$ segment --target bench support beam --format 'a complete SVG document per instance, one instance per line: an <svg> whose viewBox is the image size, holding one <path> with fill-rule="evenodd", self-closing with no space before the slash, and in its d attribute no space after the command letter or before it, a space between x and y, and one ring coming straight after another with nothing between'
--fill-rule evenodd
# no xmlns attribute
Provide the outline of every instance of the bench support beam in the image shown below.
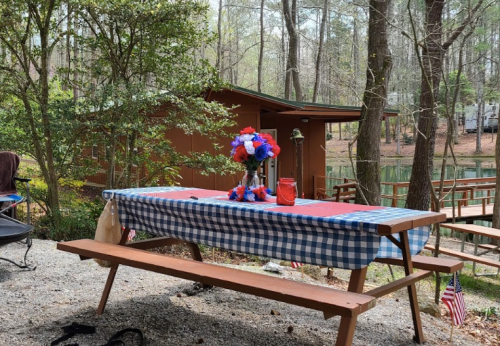
<svg viewBox="0 0 500 346"><path fill-rule="evenodd" d="M386 295L408 286L417 282L431 275L432 273L431 271L421 270L405 277L392 282L390 284L378 287L365 293L365 294L370 295L376 298L379 298Z"/></svg>

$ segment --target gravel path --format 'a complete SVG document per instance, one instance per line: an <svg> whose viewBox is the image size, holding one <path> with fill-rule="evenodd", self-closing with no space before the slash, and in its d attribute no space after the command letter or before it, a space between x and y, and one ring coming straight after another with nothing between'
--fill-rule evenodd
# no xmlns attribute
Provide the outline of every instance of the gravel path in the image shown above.
<svg viewBox="0 0 500 346"><path fill-rule="evenodd" d="M95 313L107 275L108 269L99 267L94 261L80 261L78 256L56 250L56 242L34 239L34 245L28 257L38 268L34 271L23 271L5 262L0 261L0 345L48 345L63 334L61 327L76 322L97 327L94 335L78 335L60 345L76 344L94 346L103 345L116 332L125 328L139 328L144 334L147 345L229 345L233 346L260 345L284 346L295 345L333 345L339 323L338 317L325 321L319 312L244 294L217 288L189 296L184 292L193 288L192 282L122 266L118 272L105 313L99 317ZM379 299L375 308L362 315L358 320L354 341L355 346L376 345L415 345L412 341L413 330L409 304L404 294L396 294L391 297ZM424 333L427 339L426 345L451 345L449 318L436 318L422 313ZM25 246L20 244L11 244L0 249L0 257L20 258ZM453 345L479 345L472 338L455 328L453 335ZM301 281L301 273L288 268L284 275ZM272 315L271 310L277 311L280 315ZM125 345L137 345L132 342Z"/></svg>

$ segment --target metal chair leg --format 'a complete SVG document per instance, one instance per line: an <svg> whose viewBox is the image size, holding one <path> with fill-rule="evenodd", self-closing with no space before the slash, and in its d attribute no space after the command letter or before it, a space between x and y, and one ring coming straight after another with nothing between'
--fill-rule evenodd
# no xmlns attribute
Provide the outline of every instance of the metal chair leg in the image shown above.
<svg viewBox="0 0 500 346"><path fill-rule="evenodd" d="M35 270L37 266L31 267L29 266L27 262L27 257L28 253L31 248L32 244L32 240L29 236L26 240L27 248L22 261L21 263L18 263L10 259L0 257L0 260L2 260L10 263L16 266L21 269L27 269L31 271Z"/></svg>

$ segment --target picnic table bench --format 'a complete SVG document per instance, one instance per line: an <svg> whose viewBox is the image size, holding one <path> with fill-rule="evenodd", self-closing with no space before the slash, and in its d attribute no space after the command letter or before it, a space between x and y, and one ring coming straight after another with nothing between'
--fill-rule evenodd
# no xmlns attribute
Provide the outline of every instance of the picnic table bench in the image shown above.
<svg viewBox="0 0 500 346"><path fill-rule="evenodd" d="M312 309L323 312L324 318L328 319L334 316L342 316L336 343L337 346L351 345L355 329L357 316L376 306L376 299L407 286L412 283L430 275L432 271L447 273L453 273L464 267L461 261L417 255L412 257L414 269L423 269L404 278L363 293L347 291L260 274L203 262L198 251L192 251L193 258L198 260L183 259L144 250L183 242L178 240L163 237L156 239L116 245L89 239L84 239L57 243L57 249L79 255L82 260L93 258L111 262L112 266L97 313L103 314L119 264L198 282L206 286L215 286ZM393 258L391 259L378 259L377 262L395 265L404 266L403 258ZM193 249L199 249L193 244L188 244ZM127 237L122 237L122 241Z"/></svg>
<svg viewBox="0 0 500 346"><path fill-rule="evenodd" d="M462 236L461 251L446 248L439 246L439 252L446 255L459 258L464 260L473 262L473 273L476 274L476 269L475 264L478 263L493 267L498 268L497 274L500 274L500 256L498 261L489 258L481 257L486 254L494 251L498 252L499 247L497 245L489 244L479 244L479 235L493 239L500 239L500 230L483 226L471 224L464 224L442 223L441 226L455 231L462 232ZM465 234L474 234L474 253L471 254L464 252L465 246ZM425 249L432 251L436 250L435 246L430 244L426 244ZM480 247L486 250L485 251L479 252Z"/></svg>
<svg viewBox="0 0 500 346"><path fill-rule="evenodd" d="M103 243L88 239L58 243L58 249L77 254L84 258L96 258L108 261L114 264L111 270L116 270L119 264L147 270L198 282L204 285L215 286L291 304L316 310L323 312L325 319L338 315L342 316L344 327L339 330L337 345L349 345L354 333L356 316L376 306L376 300L374 296L346 291L284 279L277 277L186 259L172 257L135 248ZM101 303L98 310L98 314L103 313L107 297ZM109 289L105 295L109 295Z"/></svg>

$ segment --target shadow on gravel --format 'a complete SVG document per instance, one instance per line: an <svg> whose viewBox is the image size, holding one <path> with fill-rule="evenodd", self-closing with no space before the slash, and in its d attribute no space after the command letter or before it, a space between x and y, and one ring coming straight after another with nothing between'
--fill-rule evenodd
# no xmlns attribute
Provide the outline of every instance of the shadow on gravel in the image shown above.
<svg viewBox="0 0 500 346"><path fill-rule="evenodd" d="M6 281L10 280L12 276L11 271L7 268L0 268L0 283L6 282ZM17 268L13 267L13 270L17 270Z"/></svg>
<svg viewBox="0 0 500 346"><path fill-rule="evenodd" d="M224 346L266 345L279 346L300 345L307 346L333 344L338 324L336 320L323 321L321 313L306 309L299 314L315 314L318 324L326 323L330 331L309 329L294 323L294 316L271 315L271 309L278 310L285 307L266 300L240 296L220 289L216 288L208 291L203 291L191 297L179 293L126 298L124 301L109 303L103 315L97 317L95 308L78 309L75 305L75 314L63 316L59 319L43 326L27 331L34 334L41 344L48 345L64 334L62 327L75 323L95 327L97 333L88 335L77 335L58 345L63 345L76 343L80 346L95 346L104 345L114 333L126 328L137 328L142 331L146 345L156 346L167 345L177 346L198 344ZM133 340L124 344L127 346L140 344ZM182 285L177 288L180 293L189 286ZM259 310L257 314L260 324L255 322L255 309ZM120 294L116 289L112 294ZM251 304L253 311L248 311Z"/></svg>

